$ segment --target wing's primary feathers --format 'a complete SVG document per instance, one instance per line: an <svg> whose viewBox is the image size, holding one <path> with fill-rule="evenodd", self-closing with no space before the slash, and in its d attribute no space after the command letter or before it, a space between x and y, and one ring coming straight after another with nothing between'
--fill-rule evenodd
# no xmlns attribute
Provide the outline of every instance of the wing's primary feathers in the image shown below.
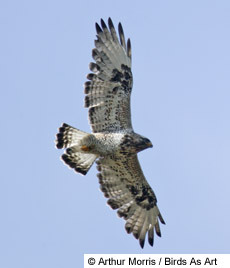
<svg viewBox="0 0 230 268"><path fill-rule="evenodd" d="M130 108L130 96L132 88L131 57L131 44L129 38L126 46L124 34L121 24L118 25L120 41L119 41L111 19L108 19L109 30L102 19L101 21L101 28L96 22L97 39L95 43L96 48L93 48L92 55L96 63L90 63L89 68L93 73L88 74L87 78L90 80L85 83L85 107L89 107L89 117L91 128L94 133L101 132L113 132L125 129L132 130Z"/></svg>
<svg viewBox="0 0 230 268"><path fill-rule="evenodd" d="M109 198L108 203L113 209L118 209L117 214L126 220L125 228L128 233L133 233L134 237L138 239L142 248L144 245L146 233L148 233L148 240L151 246L153 245L154 237L154 228L157 235L161 236L158 218L164 225L164 221L156 204L157 200L155 195L145 178L142 171L136 154L133 154L128 157L122 154L115 156L100 158L97 162L98 166L97 167L100 172L98 175L99 181L101 185L101 189L104 193L105 197Z"/></svg>

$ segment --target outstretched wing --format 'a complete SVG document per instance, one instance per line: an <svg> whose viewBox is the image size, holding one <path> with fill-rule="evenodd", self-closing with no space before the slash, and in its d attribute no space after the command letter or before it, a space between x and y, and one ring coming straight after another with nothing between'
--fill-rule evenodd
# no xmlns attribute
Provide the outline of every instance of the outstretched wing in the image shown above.
<svg viewBox="0 0 230 268"><path fill-rule="evenodd" d="M91 62L89 66L90 69L93 73L88 74L87 79L91 80L85 83L85 107L89 107L89 120L93 132L113 132L125 129L128 130L132 130L130 110L130 97L132 86L131 59L131 44L129 38L126 45L123 29L120 23L118 27L120 40L120 43L111 19L109 18L108 23L109 29L101 18L101 28L96 22L97 39L95 43L96 48L93 49L92 56L96 63Z"/></svg>
<svg viewBox="0 0 230 268"><path fill-rule="evenodd" d="M123 155L112 156L98 159L97 163L97 167L100 172L98 175L100 185L105 197L109 198L108 203L113 209L118 209L117 214L126 220L125 228L128 233L133 233L134 237L138 239L142 248L144 247L146 233L148 233L148 240L150 245L153 246L154 238L154 228L157 235L161 236L158 218L163 224L165 223L156 204L158 203L155 195L145 178L142 171L136 154L133 154L128 157Z"/></svg>

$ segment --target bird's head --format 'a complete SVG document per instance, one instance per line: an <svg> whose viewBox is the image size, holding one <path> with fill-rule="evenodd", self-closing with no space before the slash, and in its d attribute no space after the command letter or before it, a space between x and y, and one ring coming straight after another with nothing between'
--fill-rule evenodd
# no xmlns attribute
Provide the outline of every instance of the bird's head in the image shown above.
<svg viewBox="0 0 230 268"><path fill-rule="evenodd" d="M153 146L151 141L147 138L140 135L137 136L139 136L137 144L137 149L139 153L141 151L148 148L152 148Z"/></svg>
<svg viewBox="0 0 230 268"><path fill-rule="evenodd" d="M145 149L153 147L153 146L150 140L147 138L138 134L134 133L130 134L125 135L121 144L121 150L124 152L128 152L137 153Z"/></svg>

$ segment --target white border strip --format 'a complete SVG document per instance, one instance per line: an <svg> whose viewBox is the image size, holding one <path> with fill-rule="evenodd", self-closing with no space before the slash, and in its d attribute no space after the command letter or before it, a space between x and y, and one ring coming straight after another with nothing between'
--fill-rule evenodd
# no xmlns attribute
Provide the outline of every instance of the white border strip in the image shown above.
<svg viewBox="0 0 230 268"><path fill-rule="evenodd" d="M187 268L185 267L208 268L230 268L230 254L84 254L84 268L96 268L107 267L114 268L121 267L126 268L130 267L134 268L147 267L180 267Z"/></svg>

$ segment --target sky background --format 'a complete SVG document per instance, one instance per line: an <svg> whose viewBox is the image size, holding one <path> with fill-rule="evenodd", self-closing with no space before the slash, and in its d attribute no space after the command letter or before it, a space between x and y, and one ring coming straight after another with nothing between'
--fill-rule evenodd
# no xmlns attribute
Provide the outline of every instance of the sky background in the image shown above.
<svg viewBox="0 0 230 268"><path fill-rule="evenodd" d="M68 0L12 1L0 1L0 25L1 29L0 64L1 169L0 174L0 268L64 268L83 267L83 253L229 253L230 249L230 104L230 1L215 0L121 1L80 1ZM166 222L166 226L161 226L162 238L156 237L154 247L150 247L146 240L145 249L141 249L137 240L131 235L127 235L124 227L125 221L117 217L116 213L106 205L106 200L100 191L95 166L84 177L67 168L59 159L62 152L55 148L54 140L58 127L64 122L86 131L90 131L87 118L87 109L83 108L83 86L88 69L95 37L95 22L103 18L106 22L110 15L115 25L122 22L126 38L130 37L132 42L134 87L132 94L132 120L135 131L149 138L155 147L139 153L139 157L145 176L157 195L159 208Z"/></svg>

